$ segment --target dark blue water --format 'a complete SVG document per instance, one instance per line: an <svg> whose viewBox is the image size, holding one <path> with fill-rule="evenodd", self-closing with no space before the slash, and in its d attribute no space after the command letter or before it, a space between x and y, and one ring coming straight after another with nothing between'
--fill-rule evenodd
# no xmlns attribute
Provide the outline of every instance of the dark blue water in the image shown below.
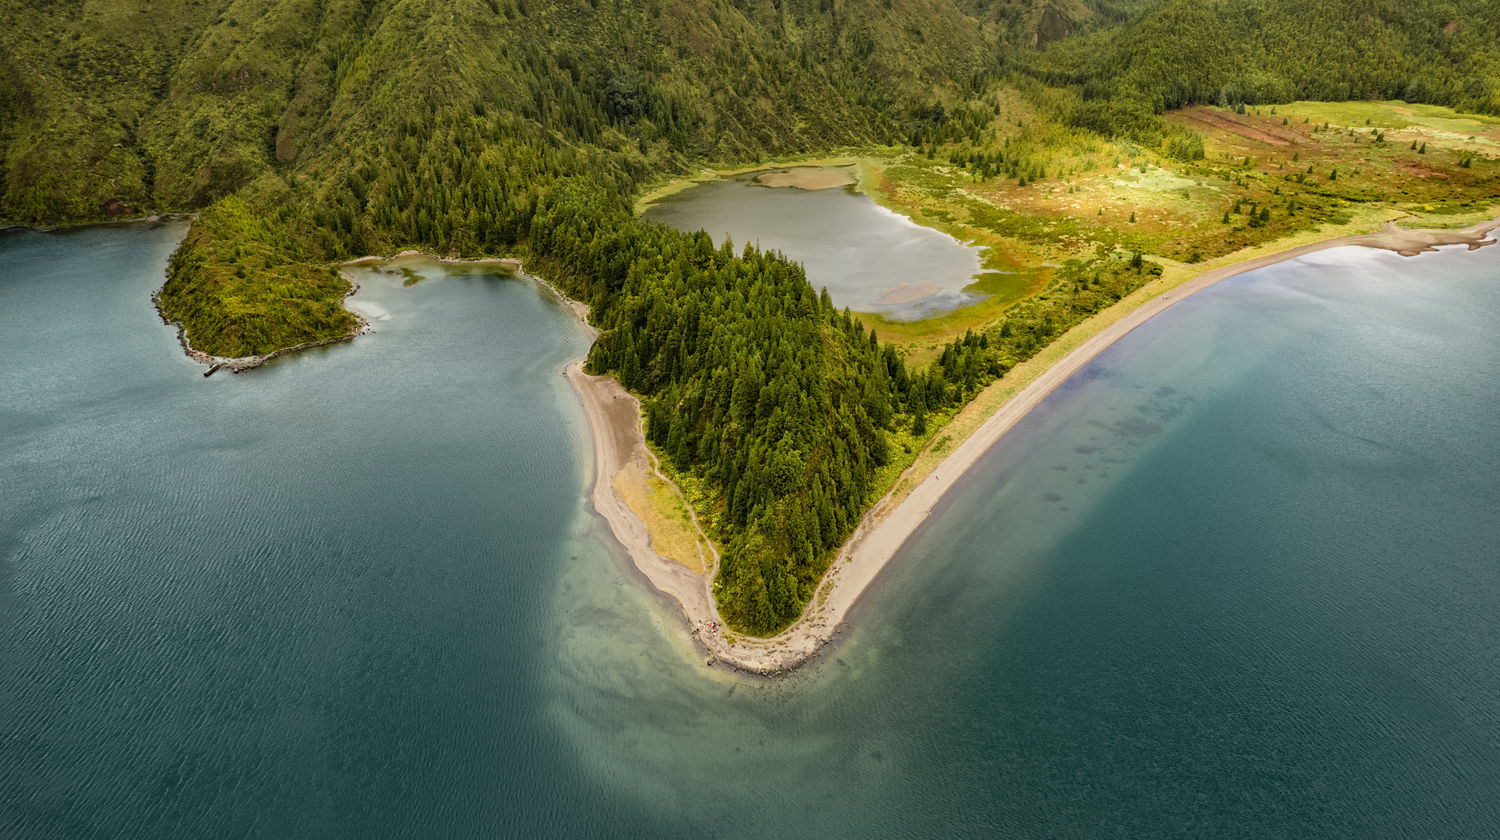
<svg viewBox="0 0 1500 840"><path fill-rule="evenodd" d="M525 280L426 266L414 287L397 272L363 271L358 300L378 332L236 377L201 378L148 302L181 229L136 227L0 238L0 837L981 836L1484 837L1500 835L1500 388L1500 248L1414 259L1346 249L1229 281L1178 306L1105 354L1006 437L901 554L826 657L788 681L752 682L706 667L585 506L591 467L581 415L558 370L586 346L570 312Z"/></svg>

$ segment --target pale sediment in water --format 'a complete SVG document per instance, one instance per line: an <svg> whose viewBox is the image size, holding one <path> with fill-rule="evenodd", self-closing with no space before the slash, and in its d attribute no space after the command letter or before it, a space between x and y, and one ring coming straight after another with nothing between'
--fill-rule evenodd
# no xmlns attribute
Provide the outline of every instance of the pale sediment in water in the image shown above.
<svg viewBox="0 0 1500 840"><path fill-rule="evenodd" d="M806 660L831 638L834 627L807 614L794 628L772 639L743 638L726 633L712 594L712 582L718 570L719 556L709 540L712 564L707 574L699 574L682 564L656 552L645 524L616 490L611 479L633 461L656 463L644 440L639 400L610 376L593 376L583 372L581 362L568 365L565 374L576 390L591 428L594 447L594 478L591 498L595 509L607 521L614 536L630 555L634 564L656 590L674 599L680 606L694 638L708 651L710 664L718 661L748 672L763 674L780 673Z"/></svg>
<svg viewBox="0 0 1500 840"><path fill-rule="evenodd" d="M814 191L851 186L857 183L857 179L840 169L810 166L781 169L760 174L754 179L754 183L761 186L776 188L793 188Z"/></svg>
<svg viewBox="0 0 1500 840"><path fill-rule="evenodd" d="M1500 218L1461 229L1408 229L1397 227L1394 222L1388 223L1381 232L1362 236L1348 237L1349 241L1343 243L1394 251L1403 256L1413 256L1422 253L1435 251L1437 247L1448 245L1467 245L1470 251L1494 242L1487 236L1500 225ZM1323 247L1334 247L1331 243L1323 243Z"/></svg>
<svg viewBox="0 0 1500 840"><path fill-rule="evenodd" d="M940 292L941 288L935 284L924 282L919 282L892 287L882 292L876 303L882 305L892 305L908 303L924 299Z"/></svg>
<svg viewBox="0 0 1500 840"><path fill-rule="evenodd" d="M26 803L13 834L51 836L85 824L102 836L199 837L233 832L292 837L335 822L354 836L620 835L702 839L732 826L743 836L959 836L1002 824L1019 836L1170 835L1188 820L1210 835L1296 836L1328 832L1447 837L1500 836L1493 790L1496 602L1495 431L1498 249L1402 261L1392 254L1341 250L1218 286L1136 331L993 448L862 597L844 634L791 679L755 682L704 664L675 615L638 577L588 503L590 430L561 369L587 347L569 315L529 282L472 278L402 290L400 275L362 272L359 296L392 312L378 334L231 381L195 377L146 302L173 244L160 232L125 251L120 232L90 232L68 248L51 239L4 265L4 458L8 489L0 688L19 750L0 750L0 774ZM1183 412L1145 439L1115 425L1141 417L1139 402ZM1318 391L1351 371L1364 374L1324 404Z"/></svg>
<svg viewBox="0 0 1500 840"><path fill-rule="evenodd" d="M544 287L573 310L575 316L586 329L591 338L597 336L597 332L588 322L588 305L570 298L545 278L526 273L522 259L511 257L462 258L446 258L415 250L404 250L391 257L366 256L340 264L341 269L345 267L378 264L391 264L405 260L432 262L447 265L486 267L492 266L504 272L528 278Z"/></svg>

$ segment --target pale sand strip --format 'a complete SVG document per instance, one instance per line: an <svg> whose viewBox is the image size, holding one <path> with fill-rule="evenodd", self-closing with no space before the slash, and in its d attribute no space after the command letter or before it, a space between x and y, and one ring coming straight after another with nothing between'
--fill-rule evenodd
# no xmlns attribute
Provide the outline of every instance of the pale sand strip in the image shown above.
<svg viewBox="0 0 1500 840"><path fill-rule="evenodd" d="M405 250L391 257L365 256L337 264L340 275L350 283L350 289L339 301L356 319L356 326L344 335L277 349L261 355L240 357L221 357L212 355L192 347L183 325L170 319L160 310L159 290L152 296L159 315L169 326L177 326L179 341L186 355L193 360L209 366L203 376L208 377L221 370L239 373L257 368L276 358L303 350L350 340L373 331L372 327L364 316L348 308L348 300L359 291L359 286L344 268L379 263L390 263L406 258L416 258L446 264L493 265L519 273L523 273L521 260L514 258L487 258L463 259L445 258L415 250ZM550 289L576 310L582 305L568 299L543 279L533 278ZM586 322L587 306L579 317ZM152 216L144 221L156 221L158 217ZM185 214L196 220L196 214Z"/></svg>
<svg viewBox="0 0 1500 840"><path fill-rule="evenodd" d="M726 636L711 590L721 560L711 540L703 536L713 555L708 573L699 575L678 562L657 554L642 520L615 491L611 477L633 460L649 460L657 477L671 484L670 480L656 469L656 459L644 442L640 401L611 376L593 376L582 371L582 362L572 362L564 371L577 393L590 425L594 444L594 477L592 498L595 509L607 521L615 537L628 552L634 564L654 588L678 601L688 622L690 633L709 654L709 663L720 661L743 671L774 675L804 661L828 640L833 629L807 613L792 629L771 640ZM694 527L699 527L696 515L688 505Z"/></svg>
<svg viewBox="0 0 1500 840"><path fill-rule="evenodd" d="M1462 230L1405 230L1388 223L1383 231L1322 241L1210 270L1152 298L1074 348L1001 406L907 493L906 475L866 514L829 569L803 616L780 635L766 639L737 638L732 642L706 631L709 621L720 622L710 588L713 575L697 576L680 564L661 557L651 549L644 525L612 491L609 479L638 449L645 449L639 402L612 378L587 376L576 362L566 373L578 392L593 430L596 453L594 503L642 572L657 589L679 600L692 632L714 659L749 672L768 674L784 672L806 661L834 636L853 604L913 533L925 521L947 490L1020 420L1060 385L1113 343L1178 302L1224 279L1318 251L1352 245L1392 250L1408 257L1444 245L1466 244L1473 249L1492 242L1484 237L1500 225L1500 217Z"/></svg>
<svg viewBox="0 0 1500 840"><path fill-rule="evenodd" d="M1053 391L1112 344L1178 302L1225 279L1322 250L1353 245L1392 250L1408 257L1444 245L1464 244L1473 249L1489 243L1484 237L1500 225L1499 218L1462 230L1403 230L1389 223L1381 233L1350 236L1318 242L1211 270L1163 293L1113 323L1072 350L1004 404L906 495L897 500L903 481L868 512L841 551L808 611L816 616L806 616L782 634L820 635L825 627L841 624L852 604L928 516L948 489L1015 425ZM811 617L812 627L801 627Z"/></svg>

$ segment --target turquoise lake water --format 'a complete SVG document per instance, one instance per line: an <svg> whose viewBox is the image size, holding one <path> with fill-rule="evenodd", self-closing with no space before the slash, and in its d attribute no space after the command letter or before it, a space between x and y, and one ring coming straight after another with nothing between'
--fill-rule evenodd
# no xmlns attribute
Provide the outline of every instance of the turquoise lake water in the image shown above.
<svg viewBox="0 0 1500 840"><path fill-rule="evenodd" d="M753 681L707 667L587 506L591 452L581 412L559 371L587 345L570 312L528 280L426 265L416 286L391 271L362 270L357 301L377 332L237 376L202 377L150 306L181 225L0 234L0 838L403 837L1494 837L1500 826L1500 247L1414 258L1343 248L1226 281L1137 330L1046 401L976 467L873 587L827 654L788 680Z"/></svg>

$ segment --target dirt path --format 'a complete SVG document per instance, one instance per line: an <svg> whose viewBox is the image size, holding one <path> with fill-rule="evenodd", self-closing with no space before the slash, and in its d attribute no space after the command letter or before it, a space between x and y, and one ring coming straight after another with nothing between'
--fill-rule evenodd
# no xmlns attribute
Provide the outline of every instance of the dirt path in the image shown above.
<svg viewBox="0 0 1500 840"><path fill-rule="evenodd" d="M718 568L719 556L711 541L706 540L713 555L710 573L699 575L680 563L655 552L645 524L614 490L611 478L635 458L656 465L656 460L644 442L639 400L611 376L592 376L582 371L582 362L573 362L564 371L578 395L593 434L595 458L592 498L595 509L601 514L638 569L657 590L674 598L680 604L690 631L709 654L709 663L720 661L740 669L769 675L789 668L809 657L826 639L817 640L814 633L797 645L786 642L738 639L725 635L710 588ZM698 519L689 506L695 528ZM658 471L657 475L670 484L670 480Z"/></svg>

